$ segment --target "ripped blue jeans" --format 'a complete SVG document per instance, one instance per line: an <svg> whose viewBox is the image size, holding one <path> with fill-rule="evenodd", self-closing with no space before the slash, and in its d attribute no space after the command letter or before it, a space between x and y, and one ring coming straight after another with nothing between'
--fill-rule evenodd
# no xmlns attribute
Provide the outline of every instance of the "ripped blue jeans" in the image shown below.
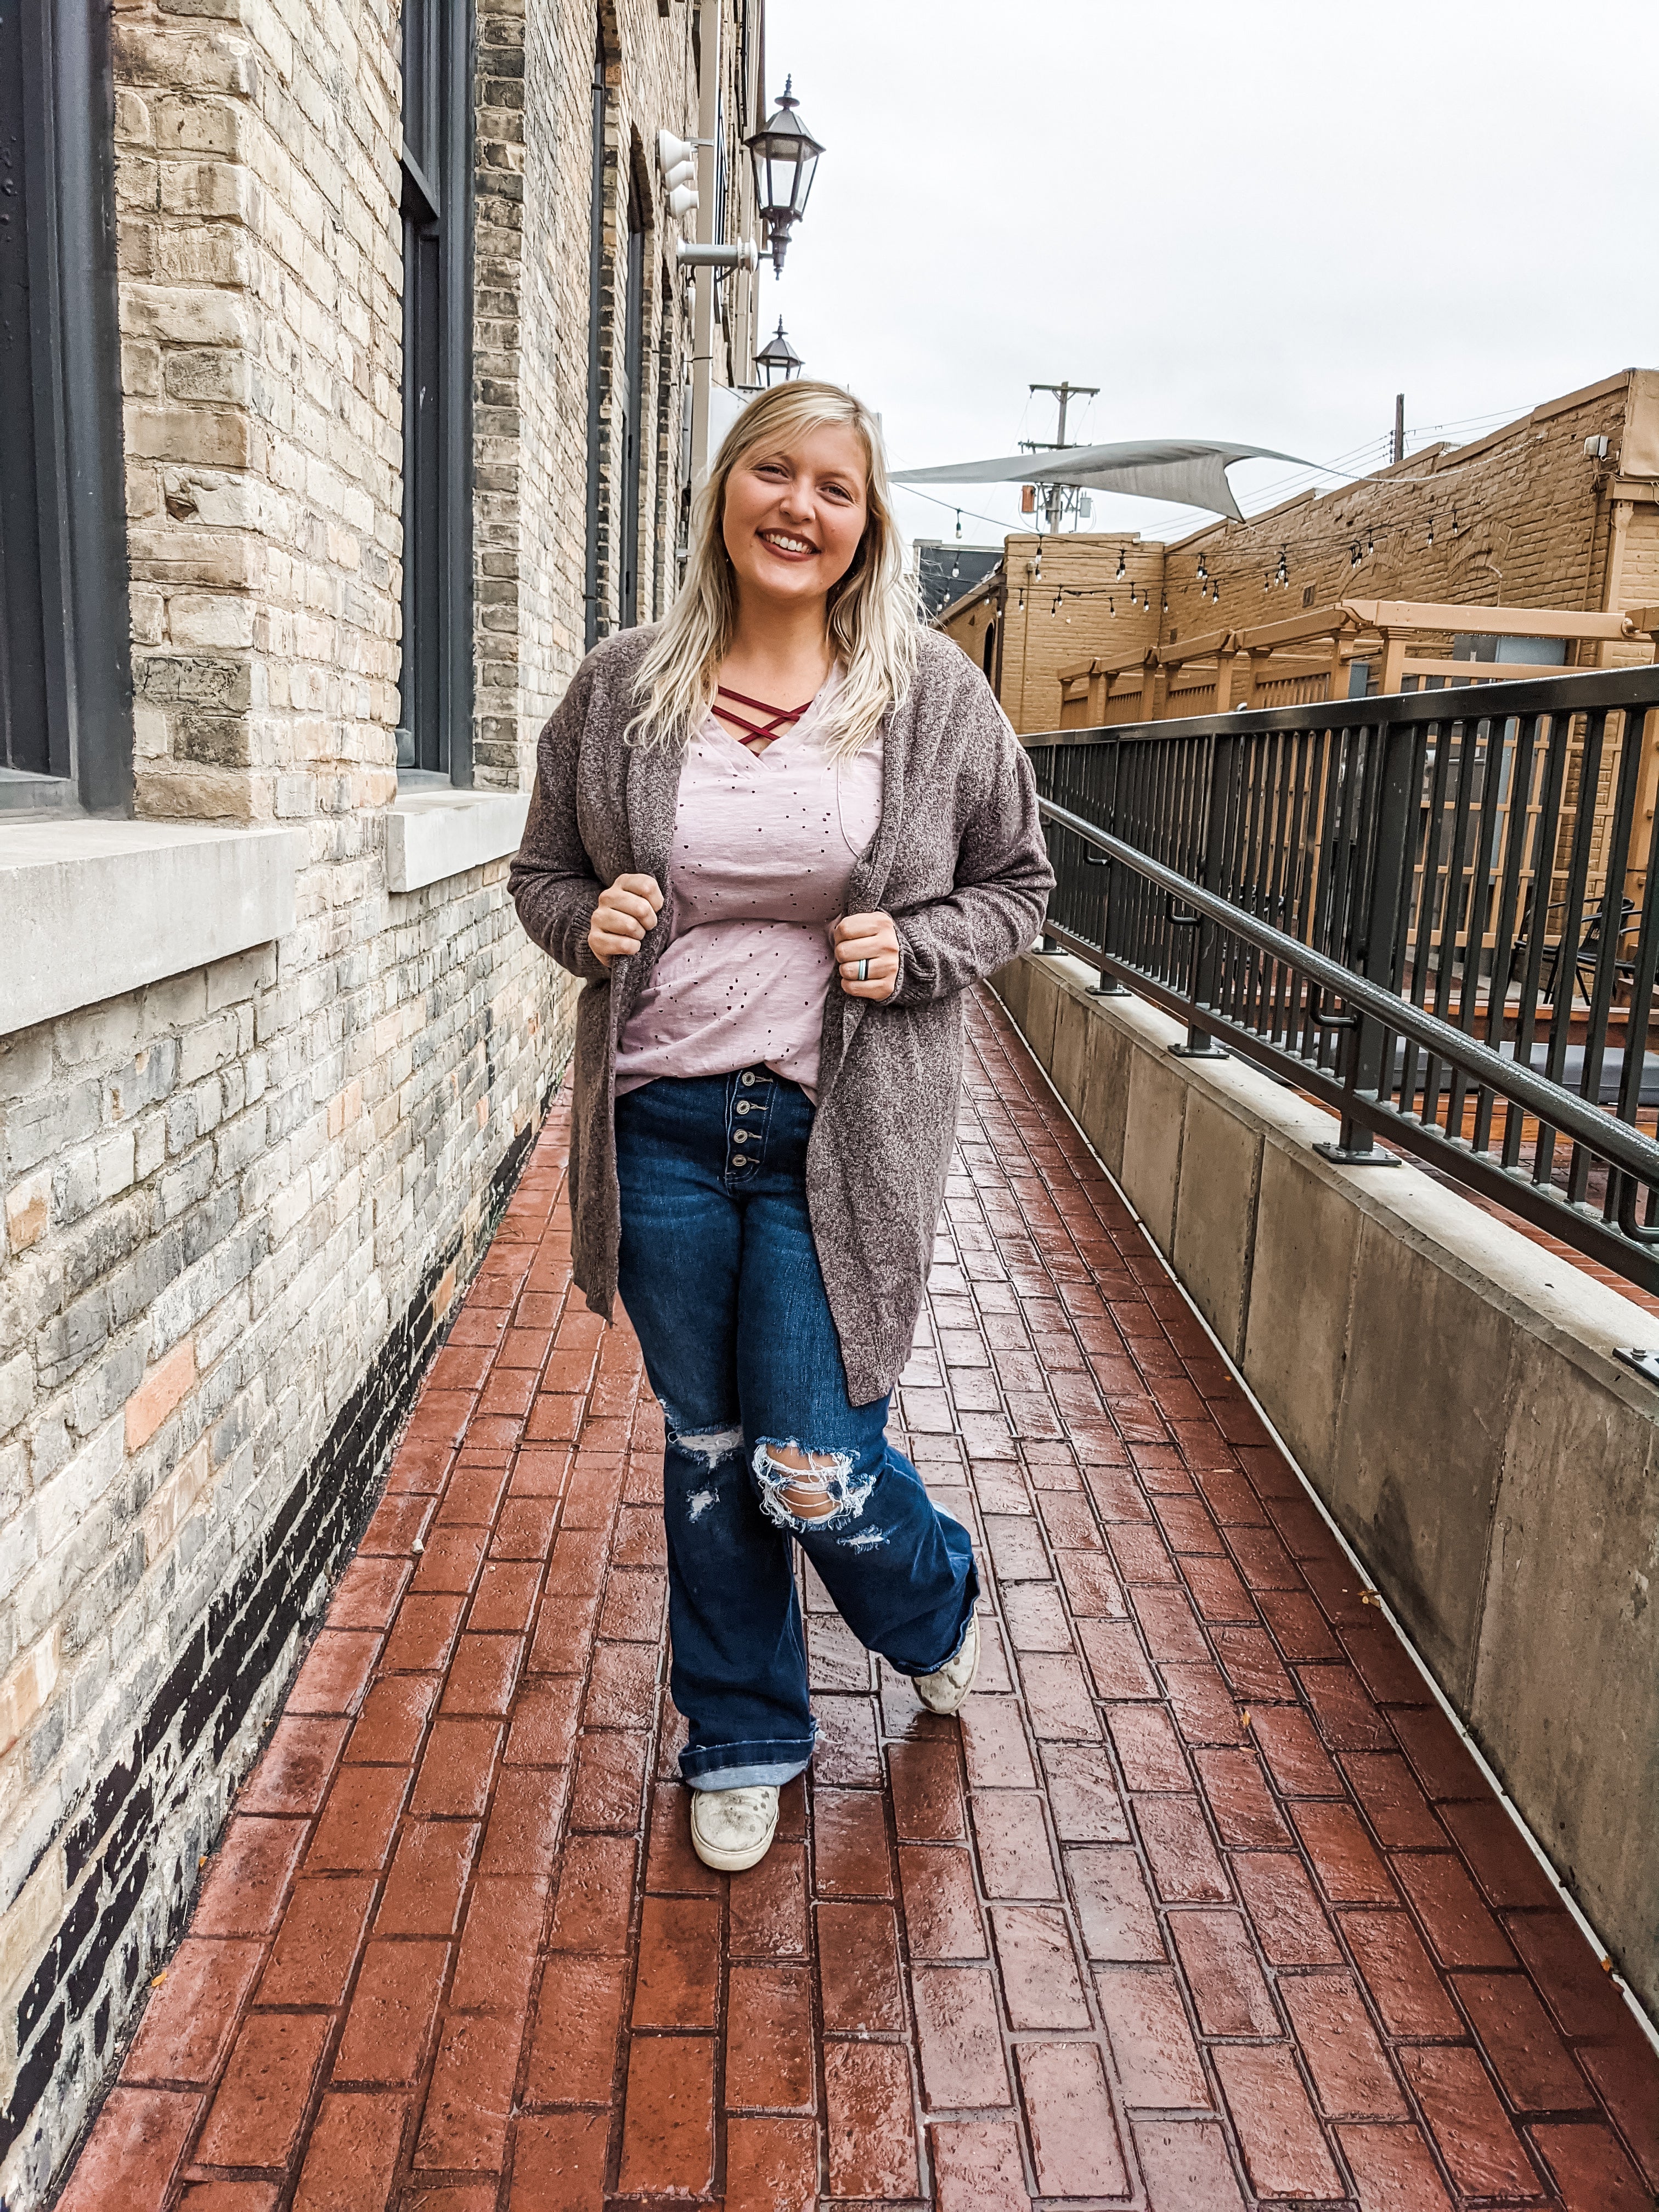
<svg viewBox="0 0 1659 2212"><path fill-rule="evenodd" d="M809 1763L815 1735L792 1547L800 1545L853 1632L903 1674L930 1673L953 1656L967 1632L978 1587L969 1530L933 1505L913 1465L885 1441L888 1400L853 1407L811 1232L804 1175L814 1110L802 1091L761 1066L714 1078L659 1079L616 1102L617 1157L621 1190L620 1291L667 1423L665 1488L674 1703L690 1725L680 1767L690 1786L716 1789L787 1782Z"/></svg>

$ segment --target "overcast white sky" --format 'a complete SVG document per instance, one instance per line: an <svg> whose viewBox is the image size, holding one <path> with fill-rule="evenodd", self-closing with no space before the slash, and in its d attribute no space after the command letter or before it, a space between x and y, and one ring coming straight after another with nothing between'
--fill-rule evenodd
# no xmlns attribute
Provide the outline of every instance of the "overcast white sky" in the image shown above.
<svg viewBox="0 0 1659 2212"><path fill-rule="evenodd" d="M1026 386L1064 378L1103 387L1067 434L1100 441L1165 434L1236 439L1358 470L1378 464L1401 388L1412 443L1474 435L1541 400L1632 364L1659 367L1659 0L1395 0L1385 8L1343 0L767 0L767 67L773 98L793 70L803 118L827 149L781 282L763 284L766 331L781 313L807 371L852 386L882 413L894 466L919 466L1014 451L1021 436L1053 437L1053 403ZM1171 538L1203 519L1190 510L1096 494L1092 526ZM963 542L994 543L1018 521L1018 487L964 489ZM1300 486L1279 464L1247 463L1231 478L1248 513ZM906 493L900 514L912 535L951 537L956 514Z"/></svg>

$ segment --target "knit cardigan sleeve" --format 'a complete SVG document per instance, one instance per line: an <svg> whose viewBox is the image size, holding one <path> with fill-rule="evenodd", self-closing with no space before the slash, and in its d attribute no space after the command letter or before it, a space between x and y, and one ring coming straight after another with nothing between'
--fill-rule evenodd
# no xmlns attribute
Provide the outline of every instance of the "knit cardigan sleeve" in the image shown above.
<svg viewBox="0 0 1659 2212"><path fill-rule="evenodd" d="M509 869L508 888L526 933L561 966L587 981L603 980L607 972L586 943L592 917L602 888L580 833L577 803L580 744L594 690L595 660L591 655L578 671L539 738L536 782L520 849Z"/></svg>
<svg viewBox="0 0 1659 2212"><path fill-rule="evenodd" d="M952 891L892 914L901 947L901 970L890 1005L917 1004L957 993L996 971L1030 945L1041 927L1054 880L1042 831L1033 771L1025 751L987 686L976 681L954 707L982 724L982 741L969 749L957 799L963 817Z"/></svg>

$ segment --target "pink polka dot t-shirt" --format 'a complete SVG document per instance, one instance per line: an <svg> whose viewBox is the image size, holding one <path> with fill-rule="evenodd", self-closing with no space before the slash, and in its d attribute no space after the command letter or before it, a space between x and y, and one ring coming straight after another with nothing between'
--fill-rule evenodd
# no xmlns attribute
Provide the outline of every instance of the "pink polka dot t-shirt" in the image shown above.
<svg viewBox="0 0 1659 2212"><path fill-rule="evenodd" d="M844 914L851 870L876 833L882 806L882 748L879 738L852 758L830 759L817 735L839 679L833 675L794 729L756 757L711 715L689 744L678 790L676 829L669 864L674 904L674 932L618 1041L616 1086L618 1096L663 1075L681 1078L724 1073L763 1062L816 1097L822 1022L828 991L838 982L830 927Z"/></svg>

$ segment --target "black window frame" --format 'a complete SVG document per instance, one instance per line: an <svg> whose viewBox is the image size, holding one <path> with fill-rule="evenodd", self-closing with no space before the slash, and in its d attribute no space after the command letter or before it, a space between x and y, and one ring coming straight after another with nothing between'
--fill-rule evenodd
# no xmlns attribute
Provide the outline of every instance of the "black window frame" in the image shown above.
<svg viewBox="0 0 1659 2212"><path fill-rule="evenodd" d="M132 674L123 453L114 193L114 106L109 9L100 0L8 0L0 39L0 70L8 80L0 118L0 314L16 349L0 369L0 405L6 428L0 507L0 812L44 808L112 814L132 810ZM22 693L15 721L6 702Z"/></svg>
<svg viewBox="0 0 1659 2212"><path fill-rule="evenodd" d="M618 533L620 627L636 627L641 618L640 562L641 544L641 505L644 484L643 434L645 421L645 276L647 235L644 198L636 178L630 178L627 210L627 250L619 416L622 431L619 491L621 511Z"/></svg>
<svg viewBox="0 0 1659 2212"><path fill-rule="evenodd" d="M584 651L591 651L606 630L601 604L600 526L603 504L604 454L603 391L608 265L605 240L606 127L608 112L605 45L602 24L598 30L590 87L591 163L589 216L589 271L585 569L584 573Z"/></svg>
<svg viewBox="0 0 1659 2212"><path fill-rule="evenodd" d="M402 648L398 764L401 781L471 785L473 698L472 182L476 26L473 0L403 0L400 35L403 70L403 140L400 208L404 246L403 533Z"/></svg>

